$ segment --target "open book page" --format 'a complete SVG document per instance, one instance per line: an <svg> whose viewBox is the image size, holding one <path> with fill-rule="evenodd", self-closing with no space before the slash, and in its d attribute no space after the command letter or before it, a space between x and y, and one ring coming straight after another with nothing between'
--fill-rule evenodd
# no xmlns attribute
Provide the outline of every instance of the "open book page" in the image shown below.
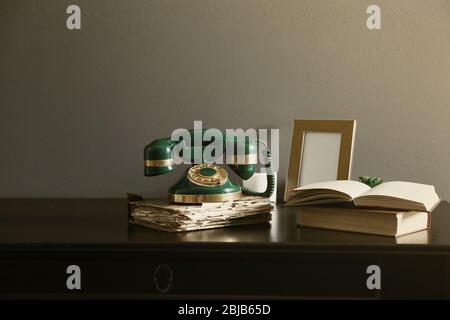
<svg viewBox="0 0 450 320"><path fill-rule="evenodd" d="M369 186L363 183L357 181L349 180L336 180L334 181L320 182L311 184L301 187L296 188L292 190L291 194L295 196L297 194L307 190L327 190L336 191L348 195L352 199L356 197L360 196L371 190Z"/></svg>
<svg viewBox="0 0 450 320"><path fill-rule="evenodd" d="M405 200L412 203L423 204L424 208L429 212L441 201L435 191L435 186L409 182L393 181L383 183L373 188L360 197L362 201L369 198L369 197L373 199L382 197L397 198L395 199ZM355 199L355 205L359 203L359 199Z"/></svg>

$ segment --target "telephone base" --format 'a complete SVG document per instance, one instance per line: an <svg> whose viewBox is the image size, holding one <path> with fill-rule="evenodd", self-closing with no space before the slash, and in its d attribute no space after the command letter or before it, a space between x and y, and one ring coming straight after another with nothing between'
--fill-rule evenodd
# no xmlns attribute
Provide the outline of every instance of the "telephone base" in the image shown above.
<svg viewBox="0 0 450 320"><path fill-rule="evenodd" d="M213 202L221 202L228 201L237 200L241 199L242 195L241 191L231 193L211 194L169 194L169 201L175 203L193 204L197 204Z"/></svg>

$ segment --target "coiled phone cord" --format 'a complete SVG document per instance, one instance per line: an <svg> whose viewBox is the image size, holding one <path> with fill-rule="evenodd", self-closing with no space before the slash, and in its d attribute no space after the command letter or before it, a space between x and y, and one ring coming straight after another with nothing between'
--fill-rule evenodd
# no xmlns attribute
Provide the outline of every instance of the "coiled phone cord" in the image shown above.
<svg viewBox="0 0 450 320"><path fill-rule="evenodd" d="M257 192L251 189L246 187L242 187L242 194L252 196L271 197L274 191L275 187L275 179L274 172L272 167L271 154L270 150L266 149L266 156L267 160L265 165L264 166L266 172L267 182L267 186L265 191L263 192Z"/></svg>

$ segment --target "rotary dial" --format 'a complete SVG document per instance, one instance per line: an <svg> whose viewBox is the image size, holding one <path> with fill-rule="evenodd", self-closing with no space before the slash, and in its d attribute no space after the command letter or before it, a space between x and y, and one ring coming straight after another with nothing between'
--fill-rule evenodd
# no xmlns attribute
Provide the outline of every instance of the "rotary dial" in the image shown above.
<svg viewBox="0 0 450 320"><path fill-rule="evenodd" d="M209 187L221 185L227 181L228 177L227 171L221 167L217 165L211 164L200 164L196 165L189 169L188 174L188 178L191 182L201 186L207 186Z"/></svg>

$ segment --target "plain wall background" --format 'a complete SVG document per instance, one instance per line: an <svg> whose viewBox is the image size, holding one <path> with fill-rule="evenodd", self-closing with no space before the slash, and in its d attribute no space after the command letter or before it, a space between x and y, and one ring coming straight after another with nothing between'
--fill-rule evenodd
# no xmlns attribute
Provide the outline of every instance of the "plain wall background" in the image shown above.
<svg viewBox="0 0 450 320"><path fill-rule="evenodd" d="M358 120L352 176L375 175L391 180L399 179L434 184L442 198L449 198L450 118L450 0L378 0L374 1L344 0L188 0L184 1L60 0L1 0L0 6L0 197L122 197L127 190L149 196L164 196L168 187L180 173L152 178L143 176L143 147L153 139L169 135L174 128L192 127L194 120L203 120L205 126L222 128L280 128L280 153L279 190L283 193L290 146L292 125L295 118L354 119ZM382 9L382 30L371 31L366 28L366 7L375 2ZM82 31L66 30L66 7L77 3L82 9Z"/></svg>

